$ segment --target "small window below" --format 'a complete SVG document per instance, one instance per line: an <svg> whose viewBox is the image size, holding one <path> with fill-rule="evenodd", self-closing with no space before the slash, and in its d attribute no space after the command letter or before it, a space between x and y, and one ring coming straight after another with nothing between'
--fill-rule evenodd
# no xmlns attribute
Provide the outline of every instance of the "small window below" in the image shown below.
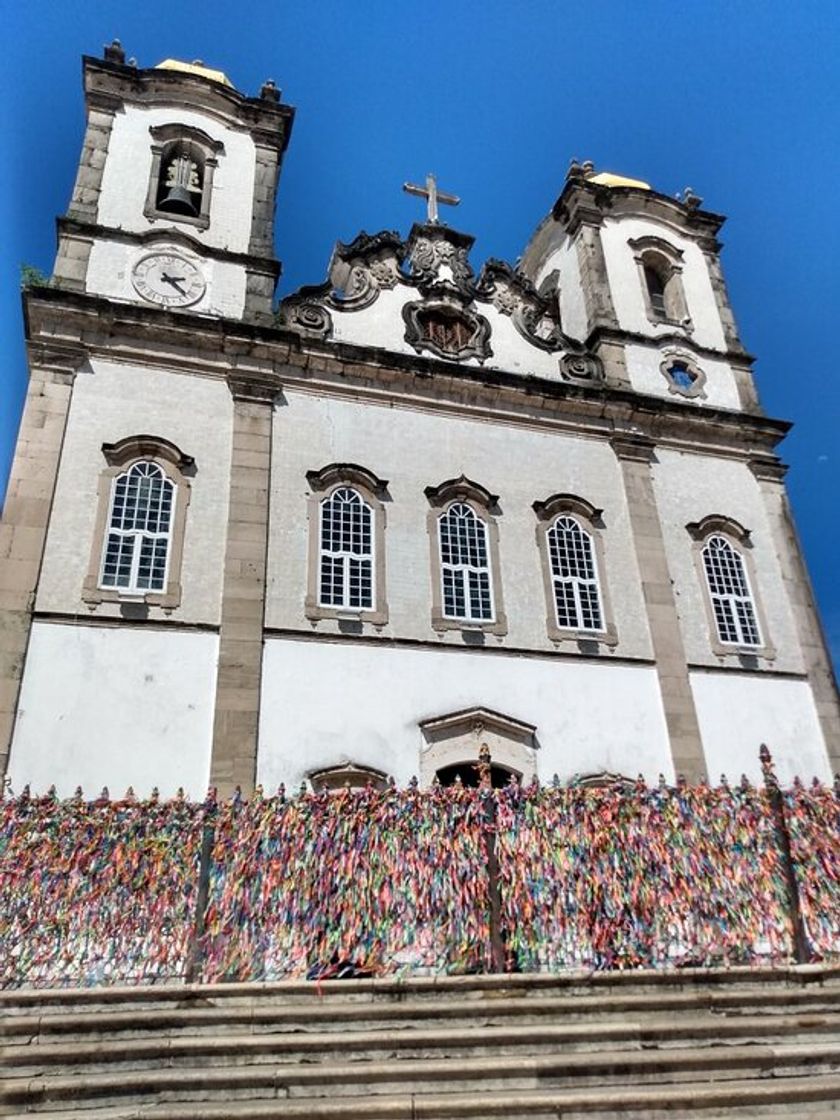
<svg viewBox="0 0 840 1120"><path fill-rule="evenodd" d="M706 374L693 360L690 356L679 351L665 351L664 358L660 365L660 370L667 381L669 392L675 395L690 398L701 398L705 397Z"/></svg>
<svg viewBox="0 0 840 1120"><path fill-rule="evenodd" d="M469 788L478 788L480 782L478 762L478 757L473 761L465 761L442 767L436 771L435 777L438 783L446 787L460 784ZM512 777L518 781L522 778L519 772L491 762L490 773L492 788L497 789L503 788L509 785Z"/></svg>

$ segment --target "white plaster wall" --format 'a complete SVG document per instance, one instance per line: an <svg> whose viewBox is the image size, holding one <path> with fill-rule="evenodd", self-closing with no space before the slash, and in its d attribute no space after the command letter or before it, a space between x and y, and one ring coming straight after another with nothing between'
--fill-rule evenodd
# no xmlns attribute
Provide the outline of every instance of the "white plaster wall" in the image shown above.
<svg viewBox="0 0 840 1120"><path fill-rule="evenodd" d="M248 132L232 130L208 114L201 114L178 106L149 108L127 104L114 118L103 176L97 216L98 224L138 232L171 227L183 230L205 245L237 252L247 252L250 238L256 159L254 142ZM224 144L224 153L220 153L214 175L209 229L201 230L190 224L160 219L152 221L143 215L147 195L152 161L150 128L171 123L183 124L202 129L215 140Z"/></svg>
<svg viewBox="0 0 840 1120"><path fill-rule="evenodd" d="M225 383L186 374L94 360L89 368L76 375L36 605L38 610L90 614L92 609L81 601L82 586L90 563L97 514L99 478L106 465L101 445L139 434L158 435L176 444L182 452L195 458L196 470L190 481L190 502L187 512L182 573L183 603L171 613L178 621L219 623L228 507L232 435L232 401ZM119 614L118 604L102 603L93 612L102 615ZM160 608L149 608L152 615L162 615Z"/></svg>
<svg viewBox="0 0 840 1120"><path fill-rule="evenodd" d="M536 726L538 773L547 782L555 772L563 779L604 770L655 780L660 772L672 779L673 770L656 675L653 668L603 665L548 658L523 658L450 650L417 650L342 643L274 639L265 642L257 780L271 790L282 781L295 788L309 771L347 761L384 770L402 785L419 772L423 741L418 721L480 705Z"/></svg>
<svg viewBox="0 0 840 1120"><path fill-rule="evenodd" d="M830 768L811 689L807 682L787 679L768 679L732 673L694 671L690 676L710 780L717 781L722 772L734 783L744 774L753 782L761 781L759 747L765 742L771 751L779 780L786 785L797 775L808 781L815 776L823 780L831 780Z"/></svg>
<svg viewBox="0 0 840 1120"><path fill-rule="evenodd" d="M266 624L270 627L313 629L304 615L308 541L306 472L334 462L358 463L389 482L390 502L386 503L386 578L390 619L382 635L464 645L460 630L437 635L431 625L431 567L427 515L430 507L423 490L464 474L500 497L498 523L504 606L510 631L506 637L486 636L486 644L553 650L546 628L547 607L532 503L558 493L576 494L603 510L606 581L611 595L619 640L616 655L651 658L652 652L619 464L607 443L537 429L470 420L456 416L287 392L286 406L275 411L270 537ZM335 632L337 622L317 622L318 632Z"/></svg>
<svg viewBox="0 0 840 1120"><path fill-rule="evenodd" d="M718 656L712 652L708 617L705 604L705 587L695 564L693 542L685 526L713 513L732 517L751 533L752 547L750 551L756 576L753 591L760 603L766 622L764 638L778 651L772 667L791 672L805 672L786 587L782 579L776 551L758 483L745 463L658 448L653 469L654 487L662 525L670 574L672 578L687 660L690 664L717 665L728 662L736 668L740 664L736 655Z"/></svg>
<svg viewBox="0 0 840 1120"><path fill-rule="evenodd" d="M121 796L130 785L138 796L148 796L155 785L164 797L173 795L181 785L190 797L201 798L206 793L209 771L218 639L215 634L48 624L36 621L32 629L8 774L15 792L29 782L34 792L43 793L54 783L60 796L70 796L79 784L90 798L107 786L112 796Z"/></svg>
<svg viewBox="0 0 840 1120"><path fill-rule="evenodd" d="M670 392L667 380L660 368L668 351L675 349L673 341L663 345L662 349L629 344L625 349L626 367L631 386L636 391L650 395L668 398L699 407L709 406L740 411L742 407L735 379L730 366L723 361L693 355L691 345L680 347L706 375L705 396L691 398Z"/></svg>
<svg viewBox="0 0 840 1120"><path fill-rule="evenodd" d="M635 252L627 242L645 236L658 236L683 252L681 277L688 311L693 323L692 340L698 345L722 350L726 349L722 326L704 255L698 245L667 225L650 219L630 218L617 219L606 217L600 231L614 307L621 328L654 336L674 332L672 325L651 323L647 316Z"/></svg>
<svg viewBox="0 0 840 1120"><path fill-rule="evenodd" d="M137 293L131 281L132 268L139 260L152 252L173 252L194 262L206 280L206 289L201 299L189 306L188 312L239 319L244 311L246 291L246 271L243 265L201 256L167 240L165 231L161 231L162 239L146 243L141 246L112 240L97 240L92 245L86 278L86 291L118 300L152 306Z"/></svg>
<svg viewBox="0 0 840 1120"><path fill-rule="evenodd" d="M419 298L416 290L397 285L396 289L384 289L373 304L359 311L331 310L334 328L333 335L334 340L361 345L379 347L394 352L417 356L417 351L405 339L406 326L402 314L402 306ZM501 369L558 381L562 380L559 370L560 352L549 353L529 343L516 329L510 317L502 314L490 304L479 302L474 305L474 310L487 319L491 329L489 344L493 354L481 363L474 357L460 364L475 367Z"/></svg>
<svg viewBox="0 0 840 1120"><path fill-rule="evenodd" d="M562 328L568 336L581 342L587 337L589 327L576 244L567 238L541 273L537 286L542 282L543 276L549 273L554 267L558 270L559 293Z"/></svg>

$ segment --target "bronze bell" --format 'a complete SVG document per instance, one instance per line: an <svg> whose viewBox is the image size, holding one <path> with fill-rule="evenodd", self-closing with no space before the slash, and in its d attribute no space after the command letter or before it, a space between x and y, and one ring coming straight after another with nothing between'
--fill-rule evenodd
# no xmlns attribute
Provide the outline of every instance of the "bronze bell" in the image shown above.
<svg viewBox="0 0 840 1120"><path fill-rule="evenodd" d="M200 197L201 185L197 164L192 160L187 152L182 151L176 153L167 167L164 187L165 193L158 204L157 209L196 218L200 214L195 198Z"/></svg>
<svg viewBox="0 0 840 1120"><path fill-rule="evenodd" d="M195 204L193 196L189 189L181 185L175 185L168 188L166 195L162 198L158 205L158 209L197 218L199 212Z"/></svg>

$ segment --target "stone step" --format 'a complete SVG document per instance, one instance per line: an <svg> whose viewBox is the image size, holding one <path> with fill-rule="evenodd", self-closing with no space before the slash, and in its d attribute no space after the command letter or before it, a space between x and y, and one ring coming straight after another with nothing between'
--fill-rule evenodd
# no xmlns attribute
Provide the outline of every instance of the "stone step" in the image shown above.
<svg viewBox="0 0 840 1120"><path fill-rule="evenodd" d="M683 992L598 994L576 996L504 997L500 995L478 999L409 1000L396 1002L334 1002L331 998L317 996L309 1002L286 1006L272 1002L268 1007L258 1000L228 1006L225 1001L211 1001L192 995L181 1004L162 1007L132 1006L128 1000L122 1009L61 1011L43 1015L9 1014L2 1020L2 1032L8 1043L61 1036L68 1039L85 1040L140 1037L150 1033L193 1033L276 1031L311 1028L341 1032L361 1028L397 1029L401 1024L438 1023L466 1029L476 1023L506 1022L539 1023L547 1020L613 1022L631 1015L639 1018L663 1013L680 1014L706 1012L719 1016L761 1012L772 1029L772 1020L792 1014L840 1014L840 985L778 991L773 989L747 993L694 989Z"/></svg>
<svg viewBox="0 0 840 1120"><path fill-rule="evenodd" d="M795 1037L811 1049L840 1044L840 1016L813 1016L780 1019L774 1037L769 1037L765 1018L745 1016L728 1019L691 1018L617 1021L609 1026L588 1023L539 1026L474 1027L466 1032L406 1027L386 1033L357 1030L344 1034L313 1032L249 1035L105 1040L92 1044L56 1043L4 1049L2 1063L23 1082L60 1070L72 1071L72 1081L98 1070L118 1070L122 1073L200 1066L264 1067L288 1068L295 1065L341 1063L350 1054L356 1066L396 1059L404 1061L446 1057L463 1065L485 1057L499 1060L579 1054L578 1063L597 1062L606 1048L613 1056L674 1051L677 1056L691 1049L716 1054L737 1047L780 1047Z"/></svg>
<svg viewBox="0 0 840 1120"><path fill-rule="evenodd" d="M819 987L840 989L840 965L817 964L765 967L695 968L606 972L530 973L503 975L442 976L313 981L282 981L259 983L142 985L52 989L34 988L0 990L0 1015L36 1010L44 1015L70 1008L75 1011L100 1009L129 1002L132 1006L165 1007L195 998L228 1005L278 1002L285 1006L310 1003L326 995L335 1004L368 1000L437 1000L447 995L461 999L497 998L526 994L528 998L540 998L544 995L593 995L600 992L615 997L626 992L659 993L671 990L688 991L693 989L753 992Z"/></svg>
<svg viewBox="0 0 840 1120"><path fill-rule="evenodd" d="M315 1099L238 1100L182 1102L159 1101L139 1104L136 1100L120 1106L83 1111L94 1120L299 1120L458 1120L467 1117L483 1118L502 1117L511 1120L606 1120L617 1117L627 1120L711 1119L786 1116L789 1120L834 1117L840 1109L840 1075L810 1076L746 1079L715 1082L703 1079L666 1085L625 1085L615 1088L596 1087L521 1091L479 1091L450 1094L429 1092ZM71 1108L49 1112L52 1120L78 1120L82 1113L77 1102ZM22 1120L32 1112L3 1112L6 1116Z"/></svg>

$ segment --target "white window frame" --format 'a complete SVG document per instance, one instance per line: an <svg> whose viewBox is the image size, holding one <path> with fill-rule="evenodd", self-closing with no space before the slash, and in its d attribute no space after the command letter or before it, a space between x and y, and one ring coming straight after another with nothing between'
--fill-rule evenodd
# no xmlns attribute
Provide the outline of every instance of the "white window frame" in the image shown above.
<svg viewBox="0 0 840 1120"><path fill-rule="evenodd" d="M762 634L755 597L753 593L746 564L740 551L722 535L717 533L708 537L702 548L702 557L707 591L719 641L724 646L759 649L763 646ZM746 593L731 592L715 590L712 585L713 578L725 573L714 573L710 571L713 545L717 545L716 551L730 556L729 565L737 570L737 576L743 584ZM724 636L718 606L728 615L728 625L737 633L735 638ZM755 632L754 638L748 635L745 623L741 616L741 610L748 614Z"/></svg>
<svg viewBox="0 0 840 1120"><path fill-rule="evenodd" d="M354 612L373 612L376 608L376 572L375 551L376 529L376 511L356 487L348 484L335 487L319 504L318 548L318 606L332 610ZM355 552L351 549L326 549L324 542L324 520L327 507L336 502L339 494L352 494L368 517L367 552ZM351 565L352 560L368 566L370 587L369 602L365 605L350 603ZM325 559L341 561L342 579L342 602L326 602L324 592L323 563Z"/></svg>
<svg viewBox="0 0 840 1120"><path fill-rule="evenodd" d="M605 613L598 568L598 559L593 536L571 512L560 512L546 529L546 541L552 586L555 617L558 629L600 635L606 632ZM584 561L588 563L593 573L592 579L577 575L565 576L555 569L554 557L558 542L560 521L567 522L576 529L587 552ZM562 622L560 615L559 586L571 586L576 617L573 623ZM584 624L584 606L581 593L583 587L593 589L599 621L598 627Z"/></svg>
<svg viewBox="0 0 840 1120"><path fill-rule="evenodd" d="M492 558L487 524L467 502L457 500L450 503L438 517L438 541L440 552L440 583L442 611L444 619L491 625L496 619L493 586ZM444 521L451 517L457 508L466 512L458 517L471 520L476 526L476 533L480 532L485 560L484 566L469 562L452 563L444 561L444 544L443 535ZM487 595L489 602L489 614L474 613L473 609L470 582L471 575L485 578ZM446 609L446 578L448 572L460 585L465 608L464 614L454 613Z"/></svg>
<svg viewBox="0 0 840 1120"><path fill-rule="evenodd" d="M157 462L148 458L132 463L130 467L112 479L107 523L103 543L98 586L103 590L117 592L125 596L163 593L167 587L171 562L173 533L178 499L178 487ZM128 480L143 467L152 468L162 484L164 490L168 490L171 497L166 531L151 531L146 528L125 529L114 525L115 507L118 487L123 480ZM157 542L166 541L164 568L161 580L153 586L143 587L138 583L143 544L147 540ZM131 559L128 583L107 582L105 569L111 540L115 538L131 540ZM152 477L148 472L139 477Z"/></svg>

